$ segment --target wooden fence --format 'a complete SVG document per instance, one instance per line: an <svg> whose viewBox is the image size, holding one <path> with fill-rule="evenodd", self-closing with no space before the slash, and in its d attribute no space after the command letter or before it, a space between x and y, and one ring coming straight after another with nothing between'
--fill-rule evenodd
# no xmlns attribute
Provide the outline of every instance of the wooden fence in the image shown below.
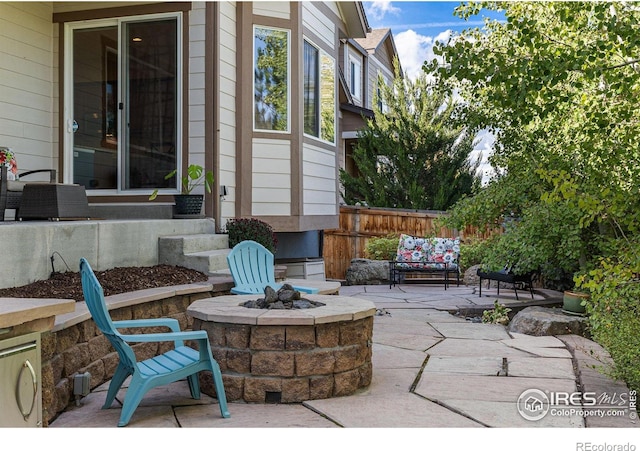
<svg viewBox="0 0 640 451"><path fill-rule="evenodd" d="M459 237L463 239L475 237L480 239L488 237L492 233L481 233L474 228L469 227L461 231L436 225L436 219L447 214L441 211L428 211L373 208L350 206L340 206L339 229L324 230L323 253L326 279L344 280L351 260L355 258L363 258L366 244L369 238L403 233L418 236Z"/></svg>

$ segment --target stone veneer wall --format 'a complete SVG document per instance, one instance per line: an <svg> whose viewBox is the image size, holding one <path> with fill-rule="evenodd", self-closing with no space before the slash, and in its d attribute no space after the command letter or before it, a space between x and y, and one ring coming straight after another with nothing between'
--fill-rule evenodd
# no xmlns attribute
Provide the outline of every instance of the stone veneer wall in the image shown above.
<svg viewBox="0 0 640 451"><path fill-rule="evenodd" d="M91 373L90 388L93 389L111 379L117 367L119 359L117 354L106 338L97 328L94 321L90 318L57 331L43 333L41 342L43 426L47 426L63 411L75 402L73 391L73 381L75 374ZM230 293L227 287L217 292L215 285L212 291L208 291L179 295L169 295L163 299L157 299L110 310L113 321L136 319L166 317L178 319L182 331L191 329L193 319L186 314L187 307L196 300ZM139 359L146 359L172 348L173 343L141 343L131 346ZM168 331L168 329L156 328L156 331ZM134 298L136 293L130 293Z"/></svg>
<svg viewBox="0 0 640 451"><path fill-rule="evenodd" d="M214 357L220 365L223 376L227 401L241 400L259 403L272 402L293 403L308 400L350 395L360 388L368 387L372 379L371 348L373 316L361 319L313 325L250 325L218 323L194 319L193 330L207 330ZM211 375L206 373L200 376L202 392L215 396Z"/></svg>

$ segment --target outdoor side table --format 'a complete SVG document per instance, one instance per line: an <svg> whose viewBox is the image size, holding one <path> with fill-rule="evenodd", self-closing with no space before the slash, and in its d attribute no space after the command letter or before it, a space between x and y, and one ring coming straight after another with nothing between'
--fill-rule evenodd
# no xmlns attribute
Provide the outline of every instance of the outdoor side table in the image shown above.
<svg viewBox="0 0 640 451"><path fill-rule="evenodd" d="M60 184L36 183L25 185L23 191L17 216L17 220L49 219L47 220L76 219L89 219L90 216L87 197L84 186L73 184Z"/></svg>

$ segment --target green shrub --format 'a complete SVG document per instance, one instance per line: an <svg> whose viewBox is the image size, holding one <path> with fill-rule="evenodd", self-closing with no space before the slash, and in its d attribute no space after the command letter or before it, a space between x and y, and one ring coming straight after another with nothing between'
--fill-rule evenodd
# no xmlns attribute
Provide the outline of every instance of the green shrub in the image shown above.
<svg viewBox="0 0 640 451"><path fill-rule="evenodd" d="M485 260L491 247L496 241L496 236L485 239L468 239L460 245L460 255L459 262L461 269L463 272L470 267L478 264L482 264Z"/></svg>
<svg viewBox="0 0 640 451"><path fill-rule="evenodd" d="M399 236L395 234L390 234L386 236L370 238L365 246L364 257L373 260L392 260L397 252L399 240Z"/></svg>
<svg viewBox="0 0 640 451"><path fill-rule="evenodd" d="M227 221L226 226L226 231L229 236L229 247L232 248L237 244L246 240L252 240L261 244L271 252L275 254L277 247L277 238L271 226L265 222L257 219L249 218L235 218Z"/></svg>
<svg viewBox="0 0 640 451"><path fill-rule="evenodd" d="M620 256L615 259L602 259L597 268L577 277L577 286L582 289L588 289L591 295L585 306L587 311L590 330L593 339L607 350L613 361L613 367L605 371L610 377L624 380L631 390L640 390L640 322L640 262L637 256L640 246L631 247L627 244Z"/></svg>

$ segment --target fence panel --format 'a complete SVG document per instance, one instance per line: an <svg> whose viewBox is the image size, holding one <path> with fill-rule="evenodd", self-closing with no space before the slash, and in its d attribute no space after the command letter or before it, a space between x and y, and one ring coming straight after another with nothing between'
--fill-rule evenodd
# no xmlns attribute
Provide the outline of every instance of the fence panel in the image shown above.
<svg viewBox="0 0 640 451"><path fill-rule="evenodd" d="M363 258L366 244L369 238L404 233L416 236L428 236L474 238L485 238L495 232L482 233L471 227L467 227L461 232L455 229L436 226L436 219L447 213L439 211L424 211L393 209L373 208L350 206L340 206L339 229L324 230L323 254L325 266L325 274L328 279L342 280L346 279L346 272L353 258Z"/></svg>

